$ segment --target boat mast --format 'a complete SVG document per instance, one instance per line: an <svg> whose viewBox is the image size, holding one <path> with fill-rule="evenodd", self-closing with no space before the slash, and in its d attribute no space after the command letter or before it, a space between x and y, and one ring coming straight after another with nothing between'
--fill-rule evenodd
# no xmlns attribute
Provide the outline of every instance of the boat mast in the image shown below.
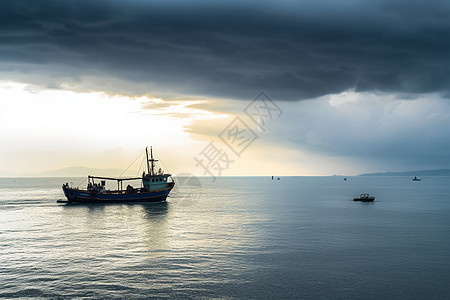
<svg viewBox="0 0 450 300"><path fill-rule="evenodd" d="M148 174L151 175L150 170L149 162L148 153L147 147L148 148L147 146L146 149L146 154L147 162Z"/></svg>
<svg viewBox="0 0 450 300"><path fill-rule="evenodd" d="M153 158L152 147L151 148L151 157L149 160L148 153L148 147L146 147L147 164L148 171L151 176L155 175L154 168L154 162L158 161ZM151 168L149 163L149 162L151 162Z"/></svg>
<svg viewBox="0 0 450 300"><path fill-rule="evenodd" d="M153 177L154 173L154 162L152 150L152 146L151 149L151 174Z"/></svg>

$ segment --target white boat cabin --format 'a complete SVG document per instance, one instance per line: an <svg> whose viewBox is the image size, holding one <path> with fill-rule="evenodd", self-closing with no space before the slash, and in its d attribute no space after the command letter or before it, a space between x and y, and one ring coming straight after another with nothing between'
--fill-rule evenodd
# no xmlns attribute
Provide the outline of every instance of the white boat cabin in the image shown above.
<svg viewBox="0 0 450 300"><path fill-rule="evenodd" d="M160 175L147 175L143 176L142 181L143 186L146 190L151 191L159 190L164 189L167 187L168 179L169 176L170 178L170 174L164 174Z"/></svg>

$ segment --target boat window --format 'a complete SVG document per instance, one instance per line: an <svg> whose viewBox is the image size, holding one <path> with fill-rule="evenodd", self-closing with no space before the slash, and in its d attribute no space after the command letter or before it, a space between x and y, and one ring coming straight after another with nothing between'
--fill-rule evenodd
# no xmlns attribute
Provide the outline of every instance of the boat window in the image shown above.
<svg viewBox="0 0 450 300"><path fill-rule="evenodd" d="M152 182L154 182L154 179L152 179Z"/></svg>
<svg viewBox="0 0 450 300"><path fill-rule="evenodd" d="M166 179L168 178L164 178L164 181L168 180Z"/></svg>

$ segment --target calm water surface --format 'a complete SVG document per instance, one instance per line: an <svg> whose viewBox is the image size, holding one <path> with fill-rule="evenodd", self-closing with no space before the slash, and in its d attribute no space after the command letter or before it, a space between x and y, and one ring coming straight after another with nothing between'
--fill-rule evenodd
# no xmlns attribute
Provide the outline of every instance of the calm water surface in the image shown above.
<svg viewBox="0 0 450 300"><path fill-rule="evenodd" d="M227 177L213 183L207 178L201 179L201 186L180 183L166 203L93 205L79 204L56 204L57 199L64 198L60 185L65 182L81 183L83 178L0 178L0 298L30 297L51 298L210 298L231 299L235 298L362 299L449 299L450 292L450 177L424 177L422 182L414 182L408 177L350 177L347 182L340 177L282 177L279 181L264 177ZM352 198L362 193L376 195L375 203L352 202Z"/></svg>

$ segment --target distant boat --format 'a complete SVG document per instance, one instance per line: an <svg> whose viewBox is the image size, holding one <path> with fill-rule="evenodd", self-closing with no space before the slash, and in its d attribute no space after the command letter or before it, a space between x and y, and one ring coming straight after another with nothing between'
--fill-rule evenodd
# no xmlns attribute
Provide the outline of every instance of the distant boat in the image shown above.
<svg viewBox="0 0 450 300"><path fill-rule="evenodd" d="M421 179L416 177L416 176L411 180L416 181L421 181Z"/></svg>
<svg viewBox="0 0 450 300"><path fill-rule="evenodd" d="M353 201L369 202L373 202L375 199L375 197L370 197L369 194L361 194L360 197L356 198L353 199Z"/></svg>
<svg viewBox="0 0 450 300"><path fill-rule="evenodd" d="M347 178L345 176L344 181L347 181Z"/></svg>
<svg viewBox="0 0 450 300"><path fill-rule="evenodd" d="M147 174L144 172L141 177L133 178L114 178L104 177L88 176L88 184L86 190L81 190L75 187L70 187L67 183L62 186L63 190L68 202L97 203L104 203L119 202L123 203L132 202L152 202L165 201L175 184L170 174L166 174L160 169L155 172L155 163L156 161L153 157L153 153L151 148L151 158L149 159L148 151L146 147ZM136 189L130 185L123 189L123 181L136 180L142 179L142 187ZM106 190L106 180L117 181L117 190ZM100 183L95 183L95 179L100 180ZM57 203L65 203L61 200L58 200Z"/></svg>

